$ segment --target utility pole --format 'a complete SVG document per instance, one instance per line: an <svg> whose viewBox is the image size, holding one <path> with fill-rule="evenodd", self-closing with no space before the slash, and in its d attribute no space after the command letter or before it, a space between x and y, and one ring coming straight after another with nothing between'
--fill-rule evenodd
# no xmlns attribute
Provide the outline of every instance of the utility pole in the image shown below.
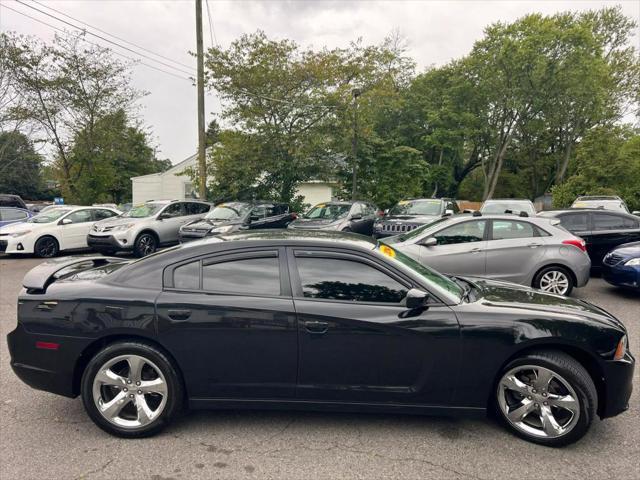
<svg viewBox="0 0 640 480"><path fill-rule="evenodd" d="M352 200L357 200L357 166L358 144L358 139L357 135L358 125L357 121L358 119L358 98L361 93L359 89L354 89L352 93L354 101L353 132L352 139L352 186Z"/></svg>
<svg viewBox="0 0 640 480"><path fill-rule="evenodd" d="M198 127L198 156L199 190L199 196L201 200L206 200L207 196L206 189L206 170L205 147L205 124L204 101L204 76L203 53L202 7L202 0L196 0L196 31L197 53L197 105Z"/></svg>

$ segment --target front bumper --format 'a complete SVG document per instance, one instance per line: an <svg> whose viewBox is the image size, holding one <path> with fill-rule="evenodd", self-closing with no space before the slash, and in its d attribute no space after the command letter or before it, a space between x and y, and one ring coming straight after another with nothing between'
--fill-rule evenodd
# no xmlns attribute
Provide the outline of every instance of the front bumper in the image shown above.
<svg viewBox="0 0 640 480"><path fill-rule="evenodd" d="M601 274L604 280L613 285L623 287L640 290L640 267L620 265L610 266L603 262L601 270Z"/></svg>
<svg viewBox="0 0 640 480"><path fill-rule="evenodd" d="M17 237L3 236L0 239L0 253L15 254L30 254L34 253L34 243L30 235Z"/></svg>
<svg viewBox="0 0 640 480"><path fill-rule="evenodd" d="M133 242L129 242L128 237L118 238L113 235L95 235L91 233L87 235L87 245L91 248L97 251L111 251L132 250L134 246Z"/></svg>
<svg viewBox="0 0 640 480"><path fill-rule="evenodd" d="M601 405L599 412L601 418L606 418L615 416L626 411L629 407L629 401L633 388L632 382L635 363L635 359L630 352L626 352L624 358L618 361L606 361L603 365L604 389L604 405Z"/></svg>

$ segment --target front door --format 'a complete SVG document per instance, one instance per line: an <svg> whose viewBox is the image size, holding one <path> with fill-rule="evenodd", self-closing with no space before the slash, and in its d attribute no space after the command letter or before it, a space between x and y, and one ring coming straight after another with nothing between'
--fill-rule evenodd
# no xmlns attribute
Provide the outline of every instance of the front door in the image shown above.
<svg viewBox="0 0 640 480"><path fill-rule="evenodd" d="M452 310L445 305L434 305L418 312L409 311L401 302L412 285L409 281L367 256L345 253L291 249L288 254L298 322L299 348L298 397L305 400L352 402L374 402L413 403L432 405L446 404L451 398L452 379L457 375L459 325Z"/></svg>
<svg viewBox="0 0 640 480"><path fill-rule="evenodd" d="M298 345L295 314L286 265L280 262L283 249L255 250L193 259L165 269L164 288L156 303L159 335L162 343L168 346L181 366L190 397L251 399L290 398L295 396Z"/></svg>
<svg viewBox="0 0 640 480"><path fill-rule="evenodd" d="M159 236L160 244L173 243L178 242L178 233L181 226L189 222L191 218L187 213L184 202L176 202L168 205L164 209L158 216L159 222L157 229Z"/></svg>
<svg viewBox="0 0 640 480"><path fill-rule="evenodd" d="M486 271L486 255L487 243L485 230L488 224L487 220L469 220L445 228L431 235L437 240L437 245L429 246L420 245L419 258L420 262L442 273L457 275L484 276Z"/></svg>
<svg viewBox="0 0 640 480"><path fill-rule="evenodd" d="M59 238L62 240L60 246L61 249L79 249L88 247L86 239L90 229L94 221L91 209L75 210L66 216L58 222L58 228L60 232ZM72 223L63 223L69 219Z"/></svg>

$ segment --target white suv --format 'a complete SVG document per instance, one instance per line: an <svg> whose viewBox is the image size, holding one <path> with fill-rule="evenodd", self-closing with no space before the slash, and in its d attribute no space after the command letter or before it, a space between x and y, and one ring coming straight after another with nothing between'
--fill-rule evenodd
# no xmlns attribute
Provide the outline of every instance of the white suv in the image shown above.
<svg viewBox="0 0 640 480"><path fill-rule="evenodd" d="M178 231L182 225L201 218L214 206L206 202L196 201L175 201L150 201L143 204L136 205L116 219L109 219L95 224L87 236L87 244L95 250L108 255L124 250L133 252L137 257L142 257L152 253L160 246L178 243Z"/></svg>
<svg viewBox="0 0 640 480"><path fill-rule="evenodd" d="M39 257L53 257L63 250L86 249L88 245L86 240L88 232L96 221L117 217L120 213L117 209L102 207L56 206L31 218L25 222L8 225L0 228L0 251L12 254L34 254Z"/></svg>

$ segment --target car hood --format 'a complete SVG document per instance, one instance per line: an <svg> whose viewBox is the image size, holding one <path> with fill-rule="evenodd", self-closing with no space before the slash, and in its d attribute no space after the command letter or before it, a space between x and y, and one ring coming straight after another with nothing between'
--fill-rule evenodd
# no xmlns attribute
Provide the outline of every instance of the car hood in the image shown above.
<svg viewBox="0 0 640 480"><path fill-rule="evenodd" d="M624 256L626 258L632 258L640 256L640 242L634 242L632 243L624 244L614 249L612 252L613 253Z"/></svg>
<svg viewBox="0 0 640 480"><path fill-rule="evenodd" d="M387 215L379 221L387 223L411 223L413 224L418 223L427 224L442 217L439 215Z"/></svg>
<svg viewBox="0 0 640 480"><path fill-rule="evenodd" d="M594 305L580 299L543 292L539 290L513 283L508 282L469 277L463 277L473 283L478 289L478 301L494 306L503 306L508 308L525 309L530 312L553 313L586 319L590 321L625 330L624 325L616 318L604 310Z"/></svg>
<svg viewBox="0 0 640 480"><path fill-rule="evenodd" d="M243 224L243 221L240 219L226 220L200 219L186 224L180 228L187 229L185 228L200 230L208 230L219 226L228 225L236 225Z"/></svg>
<svg viewBox="0 0 640 480"><path fill-rule="evenodd" d="M11 223L0 227L0 234L8 234L26 230L33 230L45 228L53 226L57 224L56 222L44 223L36 223L23 221L16 223Z"/></svg>
<svg viewBox="0 0 640 480"><path fill-rule="evenodd" d="M299 218L289 224L292 228L309 229L315 229L332 226L342 221L342 218L336 219L317 219Z"/></svg>

